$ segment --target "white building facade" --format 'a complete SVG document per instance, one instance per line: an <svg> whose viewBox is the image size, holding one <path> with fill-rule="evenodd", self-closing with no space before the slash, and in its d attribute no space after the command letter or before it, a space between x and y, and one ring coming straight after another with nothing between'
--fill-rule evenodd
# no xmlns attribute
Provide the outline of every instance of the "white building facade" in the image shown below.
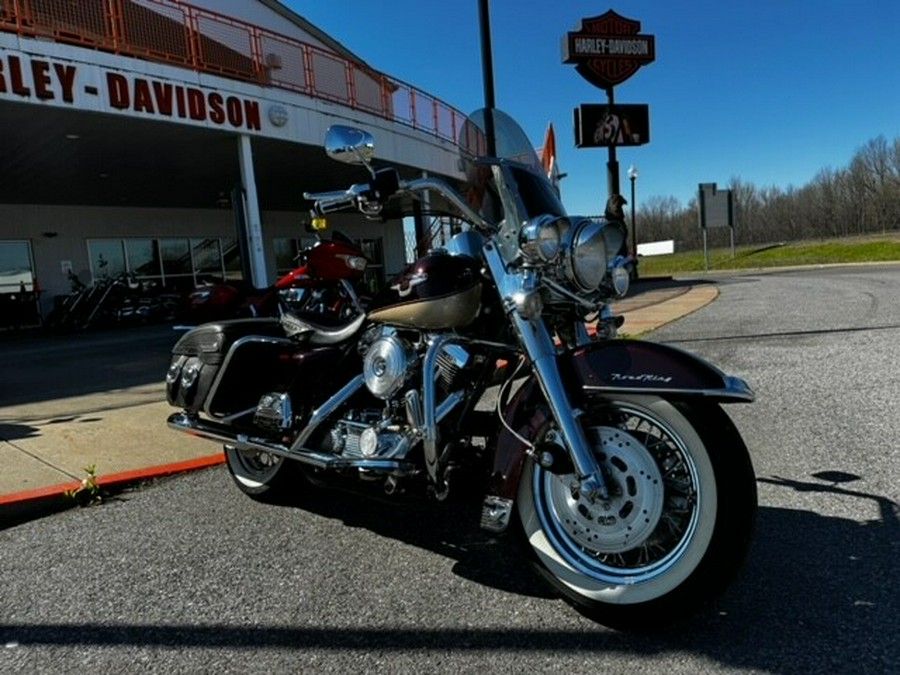
<svg viewBox="0 0 900 675"><path fill-rule="evenodd" d="M405 177L426 173L459 178L455 137L464 120L459 112L432 97L370 68L350 51L274 0L82 0L5 0L0 3L0 299L31 294L43 315L70 289L72 274L86 285L123 272L159 282L167 289L185 291L201 278L249 276L260 287L292 267L297 248L312 236L302 226L308 219L302 193L340 188L367 179L364 170L329 161L321 147L327 128L335 122L363 127L377 136L377 160L398 166ZM330 226L359 241L374 262L372 283L401 269L407 256L401 220L369 221L354 213L329 218Z"/></svg>

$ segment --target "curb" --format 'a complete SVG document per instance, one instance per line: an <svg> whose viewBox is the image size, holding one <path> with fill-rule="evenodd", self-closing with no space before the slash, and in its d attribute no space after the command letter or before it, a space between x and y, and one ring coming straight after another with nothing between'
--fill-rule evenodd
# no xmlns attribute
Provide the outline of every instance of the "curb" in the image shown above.
<svg viewBox="0 0 900 675"><path fill-rule="evenodd" d="M79 480L52 486L14 493L0 495L0 529L7 527L38 517L70 508L76 505L63 494L67 491L75 490L83 485ZM128 471L98 477L97 484L103 490L119 491L135 483L217 466L225 463L224 453L220 452L215 454L189 460Z"/></svg>

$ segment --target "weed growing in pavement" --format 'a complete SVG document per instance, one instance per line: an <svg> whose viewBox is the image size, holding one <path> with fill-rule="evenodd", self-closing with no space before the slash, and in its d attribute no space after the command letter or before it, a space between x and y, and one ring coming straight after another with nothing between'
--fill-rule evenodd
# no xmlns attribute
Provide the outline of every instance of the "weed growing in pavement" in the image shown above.
<svg viewBox="0 0 900 675"><path fill-rule="evenodd" d="M74 501L81 506L89 506L101 503L103 500L103 495L97 479L96 465L90 465L84 468L86 475L82 480L80 485L77 488L63 492L65 497Z"/></svg>

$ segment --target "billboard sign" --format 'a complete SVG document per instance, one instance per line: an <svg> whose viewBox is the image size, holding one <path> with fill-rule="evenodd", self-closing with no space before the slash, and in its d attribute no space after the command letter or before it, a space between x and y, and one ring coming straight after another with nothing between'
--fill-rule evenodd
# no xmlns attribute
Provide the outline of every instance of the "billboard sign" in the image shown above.
<svg viewBox="0 0 900 675"><path fill-rule="evenodd" d="M648 143L650 139L649 118L649 109L647 105L621 105L583 104L574 110L575 146L580 148L601 147L635 146Z"/></svg>

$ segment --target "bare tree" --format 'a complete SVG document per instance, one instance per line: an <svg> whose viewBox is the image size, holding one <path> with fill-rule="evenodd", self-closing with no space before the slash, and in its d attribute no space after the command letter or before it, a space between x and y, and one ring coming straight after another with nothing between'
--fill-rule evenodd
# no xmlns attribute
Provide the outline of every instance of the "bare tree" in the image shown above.
<svg viewBox="0 0 900 675"><path fill-rule="evenodd" d="M757 186L737 176L731 178L729 185L734 201L735 237L738 244L749 245L812 238L837 237L900 230L900 137L889 143L883 135L860 146L845 168L825 167L804 187ZM701 248L702 243L698 224L697 203L694 199L685 207L672 197L650 197L644 201L637 214L642 240L675 239L677 251ZM710 246L725 245L726 233L710 232Z"/></svg>

